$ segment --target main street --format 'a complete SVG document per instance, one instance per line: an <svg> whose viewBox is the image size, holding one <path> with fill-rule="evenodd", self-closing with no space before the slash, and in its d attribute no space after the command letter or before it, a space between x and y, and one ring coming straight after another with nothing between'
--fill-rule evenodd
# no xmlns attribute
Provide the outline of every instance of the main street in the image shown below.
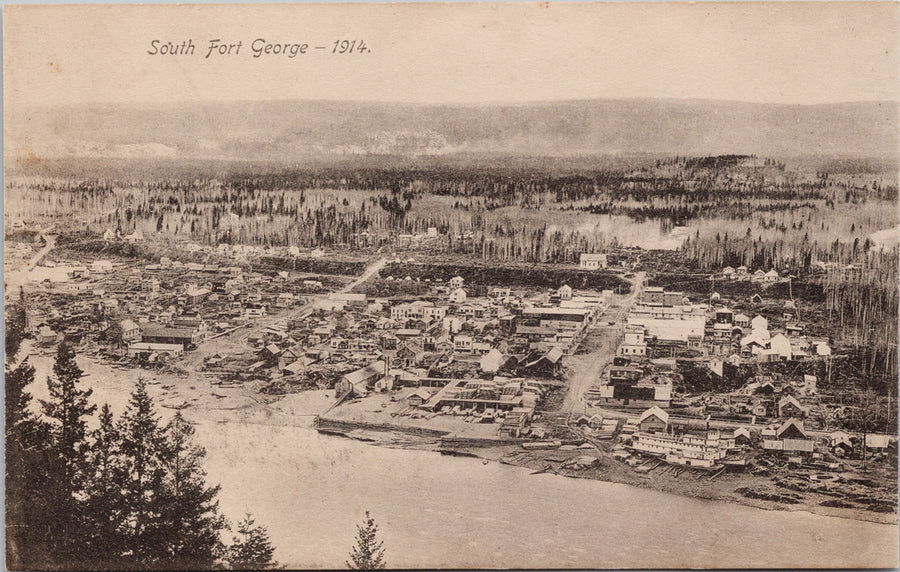
<svg viewBox="0 0 900 572"><path fill-rule="evenodd" d="M606 367L611 363L623 335L625 322L632 306L638 300L643 287L645 273L641 272L636 274L631 280L631 293L619 300L613 300L611 304L591 328L581 346L589 352L581 355L568 356L565 360L571 372L567 379L569 388L560 410L569 413L586 412L584 396L588 389L597 383Z"/></svg>

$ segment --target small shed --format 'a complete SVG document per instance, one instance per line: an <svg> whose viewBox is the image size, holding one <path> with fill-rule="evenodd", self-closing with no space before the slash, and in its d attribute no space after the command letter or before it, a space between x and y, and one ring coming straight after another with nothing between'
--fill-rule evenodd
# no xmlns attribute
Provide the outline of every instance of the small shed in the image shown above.
<svg viewBox="0 0 900 572"><path fill-rule="evenodd" d="M407 397L407 401L414 406L421 406L431 398L431 393L424 388L419 388Z"/></svg>
<svg viewBox="0 0 900 572"><path fill-rule="evenodd" d="M749 430L745 427L738 427L734 432L733 436L736 446L747 446L751 445L752 441L751 435Z"/></svg>

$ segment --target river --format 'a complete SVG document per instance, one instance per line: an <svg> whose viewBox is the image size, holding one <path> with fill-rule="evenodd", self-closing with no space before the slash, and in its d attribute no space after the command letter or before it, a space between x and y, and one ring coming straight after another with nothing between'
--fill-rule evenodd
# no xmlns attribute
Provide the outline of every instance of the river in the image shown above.
<svg viewBox="0 0 900 572"><path fill-rule="evenodd" d="M739 505L693 499L614 483L566 478L548 474L532 475L527 469L424 451L383 448L318 433L309 428L236 423L212 423L198 426L198 437L207 448L209 475L222 483L221 506L233 519L249 509L268 529L280 562L299 567L340 567L354 541L355 526L367 508L377 520L391 567L539 567L543 568L692 567L890 567L897 564L898 527L822 516L803 512L767 511Z"/></svg>

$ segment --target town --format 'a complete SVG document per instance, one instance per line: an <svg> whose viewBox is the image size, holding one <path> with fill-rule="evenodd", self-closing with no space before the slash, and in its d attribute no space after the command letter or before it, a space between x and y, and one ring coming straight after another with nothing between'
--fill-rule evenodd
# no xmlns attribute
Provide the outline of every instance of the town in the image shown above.
<svg viewBox="0 0 900 572"><path fill-rule="evenodd" d="M860 267L821 262L798 280L790 268L726 266L686 273L680 264L667 271L669 252L627 246L574 254L570 263L528 266L532 281L513 264L496 273L483 266L452 263L437 254L449 241L464 245L472 235L449 236L434 226L417 233L361 232L352 238L360 249L203 243L159 238L149 231L108 228L92 234L23 219L7 225L6 256L7 308L21 308L36 354L49 356L62 341L75 345L89 375L101 377L124 371L151 379L162 388L163 407L240 409L288 402L292 396L308 393L323 397L314 422L320 432L396 446L426 447L445 454L480 456L545 472L618 481L698 496L735 499L758 506L815 504L828 515L845 509L896 515L896 394L847 390L846 377L854 364L846 348L821 319L821 303L792 293L817 278L859 275Z"/></svg>

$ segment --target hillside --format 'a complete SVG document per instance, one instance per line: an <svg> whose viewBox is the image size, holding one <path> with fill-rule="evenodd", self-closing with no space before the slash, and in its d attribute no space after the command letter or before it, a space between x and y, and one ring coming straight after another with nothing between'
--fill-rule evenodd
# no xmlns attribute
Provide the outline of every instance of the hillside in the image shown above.
<svg viewBox="0 0 900 572"><path fill-rule="evenodd" d="M886 101L805 106L690 100L585 100L511 105L434 105L309 101L271 101L240 103L197 103L149 107L133 107L119 105L37 108L6 111L7 158L43 159L82 157L188 159L260 159L280 161L327 155L341 156L376 155L426 156L493 153L556 156L628 153L684 154L742 153L764 155L850 155L883 156L896 152L900 127L898 105Z"/></svg>

